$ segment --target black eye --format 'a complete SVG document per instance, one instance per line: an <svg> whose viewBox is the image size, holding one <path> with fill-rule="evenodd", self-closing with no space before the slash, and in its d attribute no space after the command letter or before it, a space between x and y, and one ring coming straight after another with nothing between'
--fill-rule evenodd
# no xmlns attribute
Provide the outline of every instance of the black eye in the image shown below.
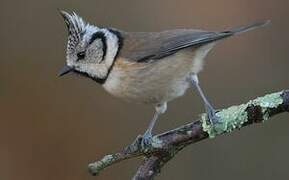
<svg viewBox="0 0 289 180"><path fill-rule="evenodd" d="M78 53L77 54L77 58L78 56L77 62L79 60L83 60L85 57L85 52L83 51Z"/></svg>

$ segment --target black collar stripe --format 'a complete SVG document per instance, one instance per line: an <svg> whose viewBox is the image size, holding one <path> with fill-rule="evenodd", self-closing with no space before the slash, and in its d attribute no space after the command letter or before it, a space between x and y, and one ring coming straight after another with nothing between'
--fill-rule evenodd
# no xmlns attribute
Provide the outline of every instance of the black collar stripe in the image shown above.
<svg viewBox="0 0 289 180"><path fill-rule="evenodd" d="M123 44L123 38L120 32L114 29L112 29L108 28L107 30L114 34L117 38L118 42L118 47L117 52L113 60L113 62L109 69L108 70L107 76L104 78L104 82L102 83L106 83L105 82L114 66L117 56L118 58L119 53L122 48Z"/></svg>

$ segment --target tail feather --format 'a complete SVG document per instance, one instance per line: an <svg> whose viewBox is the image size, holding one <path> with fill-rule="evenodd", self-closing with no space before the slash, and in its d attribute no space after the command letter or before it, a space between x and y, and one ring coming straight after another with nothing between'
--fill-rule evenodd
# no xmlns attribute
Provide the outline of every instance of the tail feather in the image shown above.
<svg viewBox="0 0 289 180"><path fill-rule="evenodd" d="M238 34L246 32L257 28L266 26L266 25L270 24L270 20L265 21L259 22L258 22L245 26L234 28L228 30L223 33L229 33L233 35L234 34Z"/></svg>

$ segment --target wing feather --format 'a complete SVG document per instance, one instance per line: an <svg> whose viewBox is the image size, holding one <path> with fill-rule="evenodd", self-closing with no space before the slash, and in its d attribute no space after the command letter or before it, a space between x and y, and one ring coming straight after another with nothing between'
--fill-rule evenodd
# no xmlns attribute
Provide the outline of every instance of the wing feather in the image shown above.
<svg viewBox="0 0 289 180"><path fill-rule="evenodd" d="M124 44L123 48L120 52L120 56L132 61L142 62L160 59L175 53L180 50L186 48L193 46L205 44L222 38L229 35L227 33L223 33L209 32L198 30L193 30L179 29L177 30L173 30L161 32L144 33L140 32L130 33L126 33L124 36Z"/></svg>
<svg viewBox="0 0 289 180"><path fill-rule="evenodd" d="M266 21L262 22L259 22L245 26L240 27L231 29L226 31L218 32L204 31L200 30L188 29L179 29L160 32L148 32L150 33L142 32L130 32L128 33L122 32L124 43L123 47L120 52L120 55L130 61L145 62L150 61L157 60L175 53L178 51L188 47L201 46L224 38L260 27L267 25L270 21Z"/></svg>

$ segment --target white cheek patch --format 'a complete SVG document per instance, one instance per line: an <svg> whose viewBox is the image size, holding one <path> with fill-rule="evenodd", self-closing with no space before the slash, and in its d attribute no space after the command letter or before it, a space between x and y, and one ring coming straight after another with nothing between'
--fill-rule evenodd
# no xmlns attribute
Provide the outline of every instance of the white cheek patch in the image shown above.
<svg viewBox="0 0 289 180"><path fill-rule="evenodd" d="M75 69L81 72L82 72L86 73L95 78L105 78L107 75L108 71L107 67L103 64L82 64L80 65L75 67Z"/></svg>

